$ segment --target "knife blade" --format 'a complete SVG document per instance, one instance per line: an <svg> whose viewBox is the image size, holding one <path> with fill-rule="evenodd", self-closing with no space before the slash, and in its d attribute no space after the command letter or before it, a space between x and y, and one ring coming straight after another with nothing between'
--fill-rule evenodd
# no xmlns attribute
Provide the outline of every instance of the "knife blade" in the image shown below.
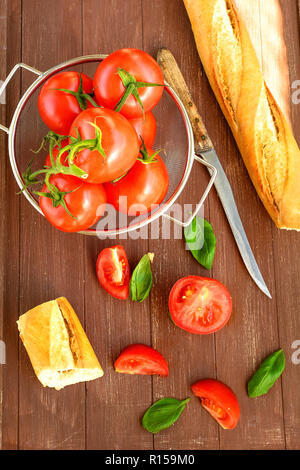
<svg viewBox="0 0 300 470"><path fill-rule="evenodd" d="M193 100L187 85L176 61L171 52L165 48L160 48L157 55L157 60L164 74L165 80L174 90L178 95L186 109L188 115L192 126L194 135L195 153L199 155L206 161L216 167L218 172L214 184L226 215L242 259L251 277L264 294L272 298L260 271L254 256L241 221L230 184L207 132L203 121Z"/></svg>

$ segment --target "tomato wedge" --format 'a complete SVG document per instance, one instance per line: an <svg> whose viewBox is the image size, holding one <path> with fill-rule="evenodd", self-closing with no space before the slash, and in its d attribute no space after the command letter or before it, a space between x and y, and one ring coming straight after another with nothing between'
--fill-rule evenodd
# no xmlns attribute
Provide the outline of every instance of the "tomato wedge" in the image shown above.
<svg viewBox="0 0 300 470"><path fill-rule="evenodd" d="M145 375L159 375L163 377L167 377L169 372L167 363L163 356L158 351L151 347L141 344L132 344L134 345L127 346L121 353L114 365L117 372L121 373Z"/></svg>
<svg viewBox="0 0 300 470"><path fill-rule="evenodd" d="M97 275L100 283L105 290L111 295L119 299L127 299L129 295L129 291L130 269L126 253L124 249L120 244L112 247L103 249L98 256L96 267Z"/></svg>
<svg viewBox="0 0 300 470"><path fill-rule="evenodd" d="M194 394L200 398L202 405L221 426L225 429L231 429L235 428L239 420L240 414L240 408L236 397L232 390L228 386L217 380L213 379L206 379L204 380L200 380L193 384L191 388Z"/></svg>
<svg viewBox="0 0 300 470"><path fill-rule="evenodd" d="M209 334L217 331L224 327L230 317L232 309L232 302L230 294L226 287L218 281L213 279L197 276L188 276L177 281L170 292L169 301L169 310L172 319L177 326L191 333L198 334Z"/></svg>

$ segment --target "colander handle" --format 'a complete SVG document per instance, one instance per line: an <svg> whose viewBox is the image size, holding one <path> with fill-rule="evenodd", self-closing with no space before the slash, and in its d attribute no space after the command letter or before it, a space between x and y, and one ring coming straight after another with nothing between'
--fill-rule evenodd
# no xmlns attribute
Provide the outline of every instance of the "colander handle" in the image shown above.
<svg viewBox="0 0 300 470"><path fill-rule="evenodd" d="M209 172L211 176L210 180L201 198L201 199L197 205L195 211L190 215L186 221L182 221L173 217L172 217L168 214L163 214L163 217L165 217L179 225L183 227L185 227L189 226L196 215L197 215L205 201L208 195L217 175L217 169L212 165L197 155L194 156L194 157L196 161L197 161L207 167Z"/></svg>
<svg viewBox="0 0 300 470"><path fill-rule="evenodd" d="M25 69L37 75L42 75L42 72L39 71L34 68L23 63L20 63L16 64L0 87L0 96L1 96L10 81L16 72L18 70L21 68ZM10 129L0 123L0 129L4 131L8 134Z"/></svg>

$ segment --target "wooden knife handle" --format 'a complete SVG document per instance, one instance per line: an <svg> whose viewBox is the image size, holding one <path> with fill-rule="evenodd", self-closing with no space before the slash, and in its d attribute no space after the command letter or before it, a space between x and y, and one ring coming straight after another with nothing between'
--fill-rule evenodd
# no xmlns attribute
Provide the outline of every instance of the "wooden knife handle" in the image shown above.
<svg viewBox="0 0 300 470"><path fill-rule="evenodd" d="M188 114L193 130L195 142L195 152L198 153L209 149L213 147L213 145L209 137L203 121L194 103L191 95L177 63L172 53L167 48L160 48L157 55L157 60L164 74L164 76L167 82L179 96Z"/></svg>

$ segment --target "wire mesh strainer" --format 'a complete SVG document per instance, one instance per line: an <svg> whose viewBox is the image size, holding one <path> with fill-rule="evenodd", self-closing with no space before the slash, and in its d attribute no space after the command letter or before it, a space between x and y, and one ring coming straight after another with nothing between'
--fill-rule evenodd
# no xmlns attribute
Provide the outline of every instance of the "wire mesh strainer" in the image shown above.
<svg viewBox="0 0 300 470"><path fill-rule="evenodd" d="M184 227L190 224L192 219L200 209L210 190L216 175L216 169L194 153L193 131L184 107L178 96L171 87L166 87L162 99L153 112L158 119L159 133L159 148L163 149L161 155L167 167L169 175L169 189L164 201L150 213L136 218L128 217L125 223L120 222L119 217L114 217L116 222L114 227L99 229L99 226L80 232L87 235L112 236L125 233L139 229L162 216L170 219ZM63 70L75 70L83 72L92 77L100 61L104 59L107 55L91 55L73 59L58 65L43 73L27 65L20 63L15 66L1 86L0 91L0 96L16 71L23 68L39 76L27 90L19 102L14 114L9 128L0 124L0 128L8 134L8 149L11 166L18 185L21 189L24 183L22 175L32 157L31 149L36 149L47 131L38 113L37 100L41 86L51 76ZM209 169L211 176L210 180L194 212L184 221L171 217L167 212L175 202L183 190L187 182L195 159ZM22 193L32 205L42 214L36 197L30 190L26 190ZM36 168L42 167L45 155L35 158ZM28 122L30 123L30 132L21 132Z"/></svg>

